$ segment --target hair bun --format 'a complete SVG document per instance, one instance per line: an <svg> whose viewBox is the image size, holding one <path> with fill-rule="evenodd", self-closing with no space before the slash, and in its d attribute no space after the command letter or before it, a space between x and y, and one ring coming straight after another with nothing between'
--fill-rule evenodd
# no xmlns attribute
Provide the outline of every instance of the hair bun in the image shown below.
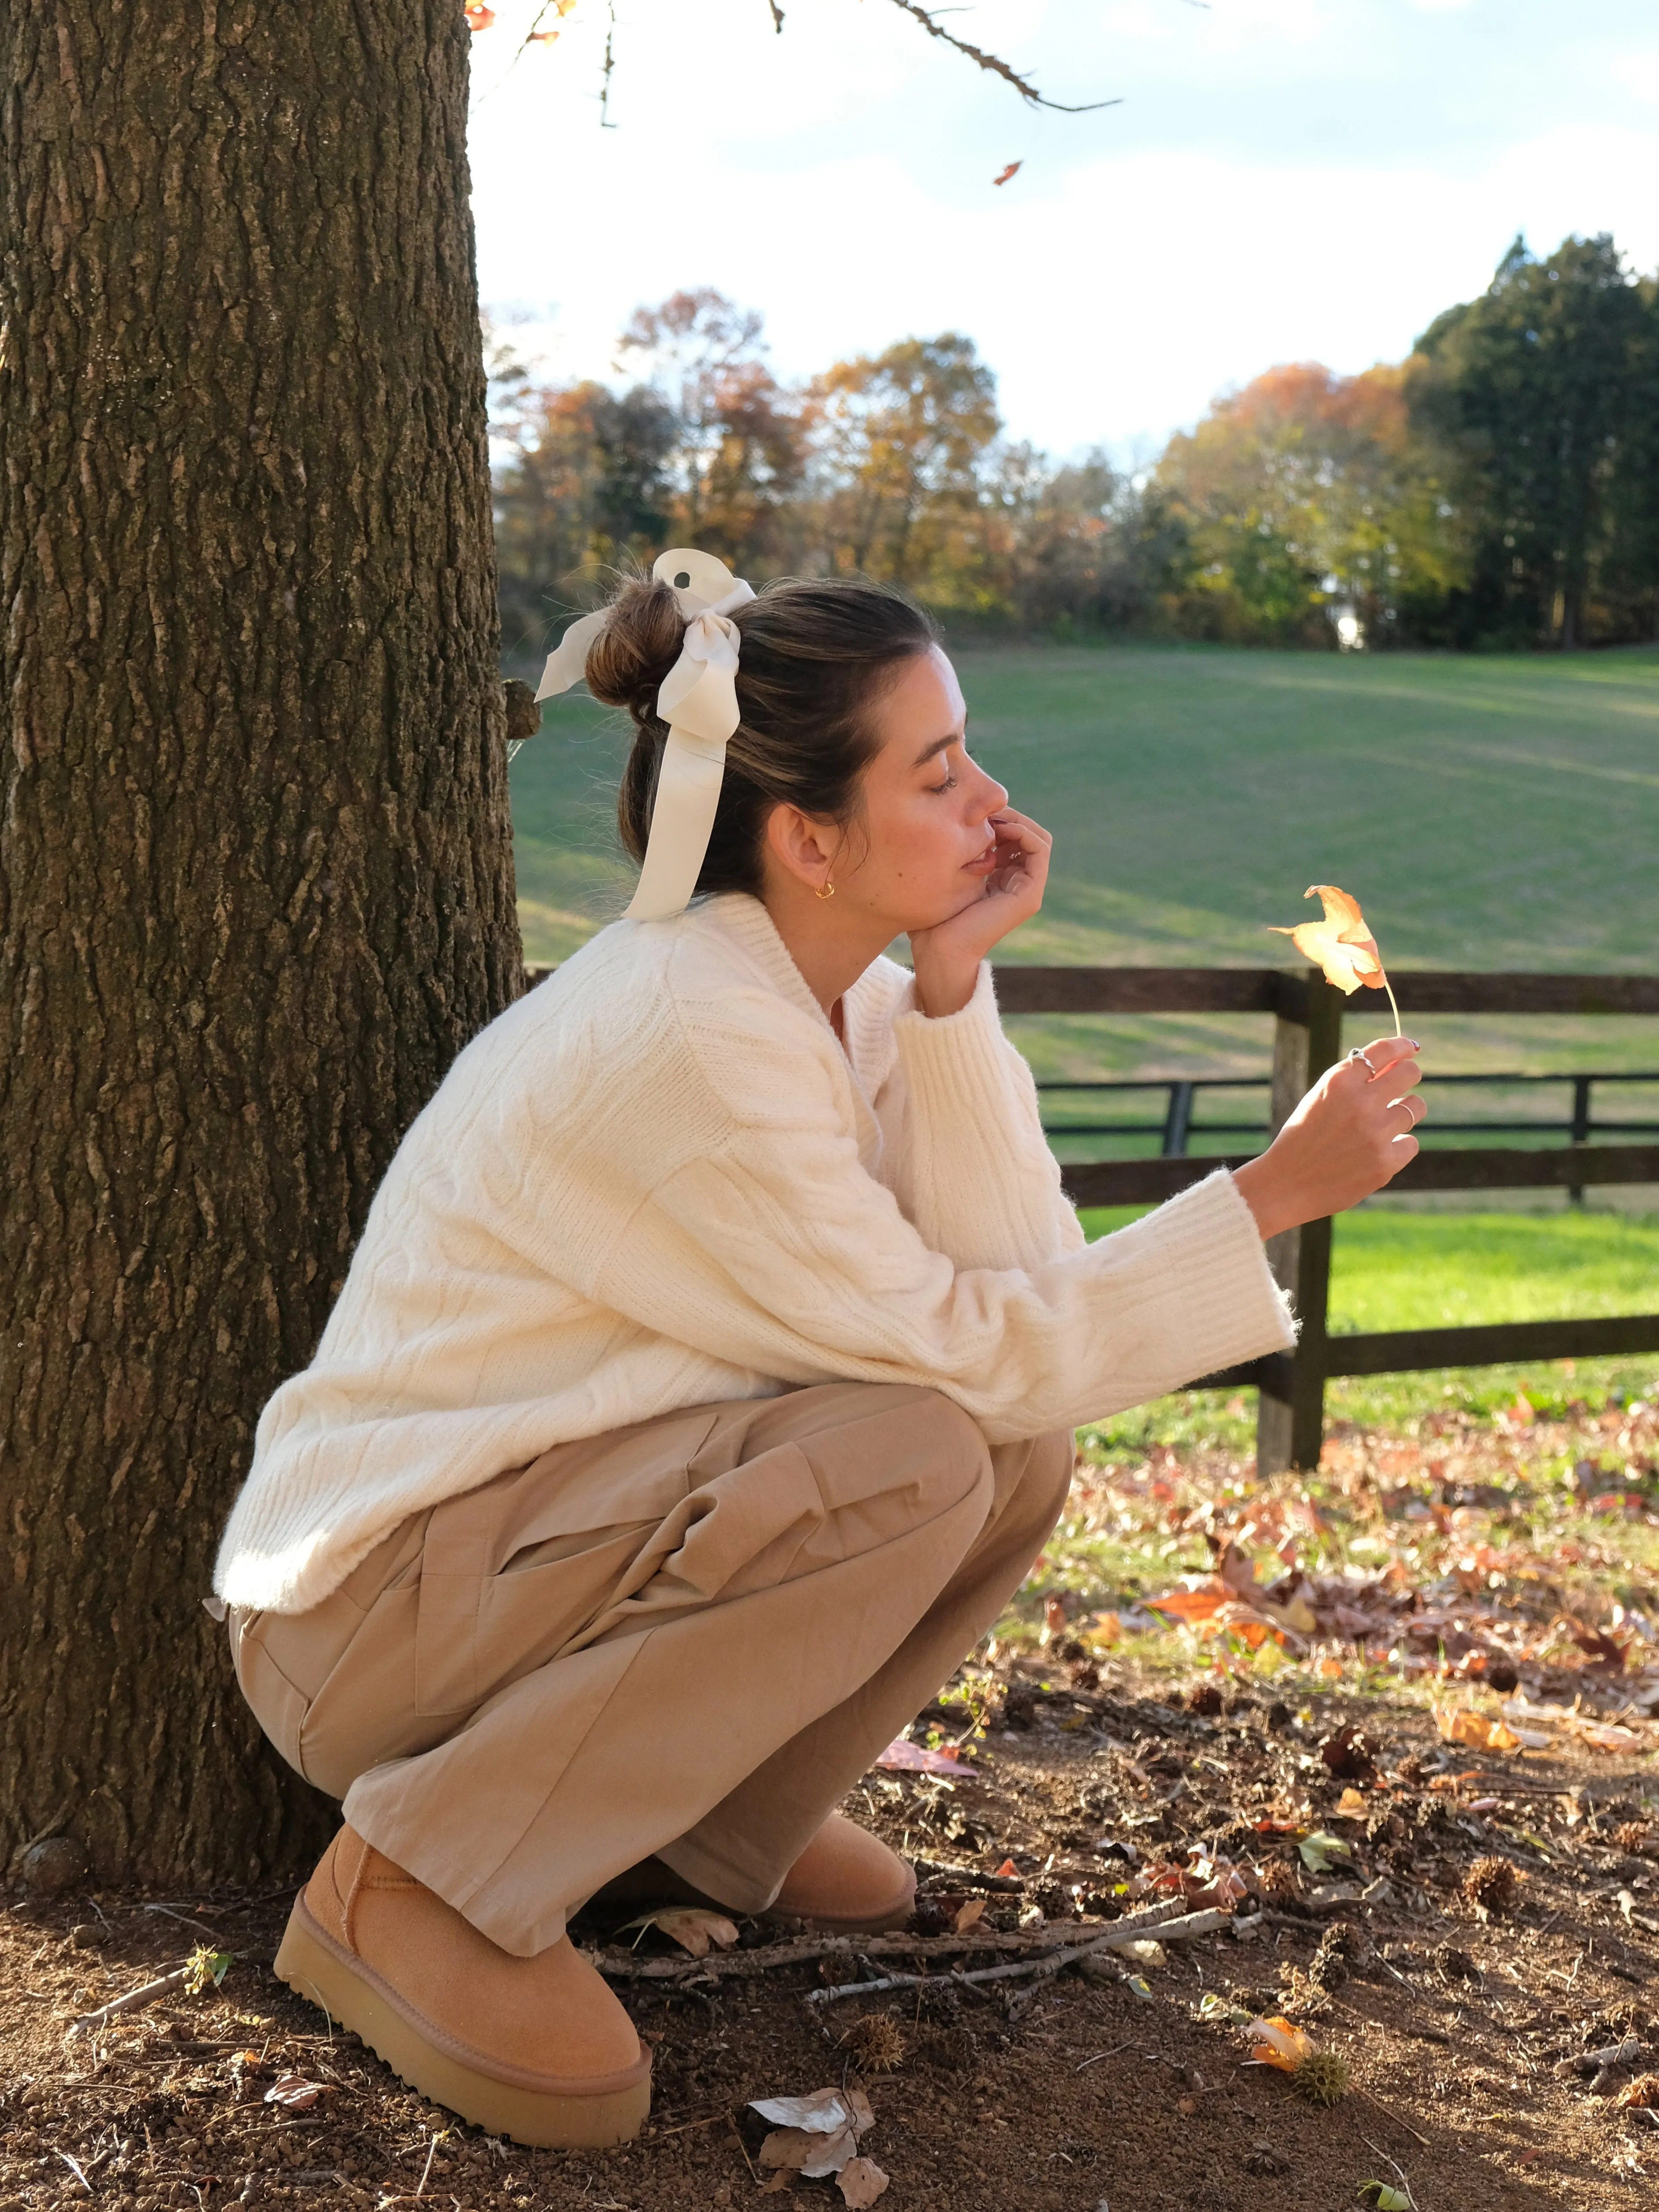
<svg viewBox="0 0 1659 2212"><path fill-rule="evenodd" d="M606 626L588 649L584 672L590 692L606 704L626 708L641 729L661 726L655 703L661 685L679 657L685 628L675 594L668 585L647 577L626 580L609 604Z"/></svg>

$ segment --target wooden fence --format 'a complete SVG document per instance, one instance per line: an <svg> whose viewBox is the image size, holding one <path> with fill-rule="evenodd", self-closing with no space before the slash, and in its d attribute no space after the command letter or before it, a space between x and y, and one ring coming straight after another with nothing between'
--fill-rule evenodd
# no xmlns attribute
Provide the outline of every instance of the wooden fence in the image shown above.
<svg viewBox="0 0 1659 2212"><path fill-rule="evenodd" d="M1326 1218L1274 1239L1267 1249L1276 1277L1293 1294L1303 1328L1297 1349L1204 1378L1201 1387L1255 1387L1259 1390L1258 1467L1263 1472L1316 1465L1322 1437L1324 1385L1330 1377L1659 1350L1659 1311L1626 1317L1330 1335L1327 1323L1333 1224ZM1384 994L1361 991L1347 1000L1316 970L1003 967L997 970L998 997L1004 1015L1270 1014L1274 1022L1269 1136L1276 1133L1307 1090L1341 1056L1344 1016L1361 1020L1363 1035L1392 1029ZM1659 977L1420 972L1395 975L1395 992L1410 1015L1659 1015ZM1542 1147L1425 1148L1389 1188L1436 1192L1659 1182L1659 1144L1575 1144ZM1158 1203L1221 1166L1238 1166L1249 1154L1197 1158L1184 1154L1147 1160L1066 1164L1061 1172L1067 1193L1080 1206Z"/></svg>

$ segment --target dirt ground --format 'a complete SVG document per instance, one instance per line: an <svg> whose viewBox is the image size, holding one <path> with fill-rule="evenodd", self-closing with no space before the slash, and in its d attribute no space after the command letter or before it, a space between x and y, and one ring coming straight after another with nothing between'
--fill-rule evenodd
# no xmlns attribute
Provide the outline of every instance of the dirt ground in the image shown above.
<svg viewBox="0 0 1659 2212"><path fill-rule="evenodd" d="M1002 1656L975 1778L872 1771L845 1808L921 1863L915 1959L853 1946L791 1966L769 1963L793 1933L745 1923L738 1949L692 1962L653 1928L632 1951L595 1915L576 1934L635 1977L616 1982L655 2054L655 2111L637 2142L609 2153L526 2152L453 2123L271 1975L287 1898L164 1899L76 1889L49 1902L15 1894L0 1917L0 2212L101 2199L112 2210L429 2203L446 2212L661 2212L745 2203L766 2182L757 2156L767 2128L746 2101L861 2081L876 2118L860 2148L887 2173L892 2212L1337 2211L1374 2179L1425 2212L1635 2211L1659 2189L1659 2108L1643 2106L1642 2076L1658 2065L1659 1825L1650 1760L1560 1749L1499 1755L1443 1743L1420 1704L1334 1690L1288 1705L1206 1677L1182 1692L1127 1662L1061 1650ZM1162 1962L1102 1957L1043 1978L973 1984L951 1978L1101 1933L1148 1895L1210 1893L1219 1881L1236 1909L1222 1929L1167 1948ZM1283 2014L1352 2067L1351 2087L1327 2109L1285 2074L1249 2062L1246 2014ZM234 1956L222 1983L123 2014L100 2031L66 2039L73 2019L182 1962L197 1946ZM919 1966L927 1984L809 2005L812 1990ZM779 2191L841 2212L834 2183L793 2176ZM317 2087L291 2109L267 2095L285 2075ZM1625 2063L1581 2071L1582 2053L1625 2043Z"/></svg>

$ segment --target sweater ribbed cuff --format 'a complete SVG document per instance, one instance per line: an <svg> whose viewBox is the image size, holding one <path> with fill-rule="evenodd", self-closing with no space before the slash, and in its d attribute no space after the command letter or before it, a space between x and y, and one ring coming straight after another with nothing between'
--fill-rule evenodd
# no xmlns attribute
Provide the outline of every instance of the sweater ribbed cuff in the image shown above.
<svg viewBox="0 0 1659 2212"><path fill-rule="evenodd" d="M1223 1170L1194 1185L1118 1235L1132 1238L1141 1229L1156 1234L1166 1282L1180 1309L1179 1330L1185 1382L1295 1345L1296 1329L1288 1299L1272 1276L1255 1218L1229 1172Z"/></svg>
<svg viewBox="0 0 1659 2212"><path fill-rule="evenodd" d="M914 980L908 988L895 1016L892 1030L915 1107L931 1126L947 1126L964 1114L982 1117L988 1099L1004 1096L1006 1042L998 1016L991 966L981 962L972 997L952 1016L928 1017L916 1006Z"/></svg>

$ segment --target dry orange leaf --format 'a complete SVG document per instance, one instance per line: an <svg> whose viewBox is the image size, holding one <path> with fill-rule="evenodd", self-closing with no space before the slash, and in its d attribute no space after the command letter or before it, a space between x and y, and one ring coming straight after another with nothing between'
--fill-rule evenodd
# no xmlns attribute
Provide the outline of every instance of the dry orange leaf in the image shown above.
<svg viewBox="0 0 1659 2212"><path fill-rule="evenodd" d="M468 28L475 33L485 30L491 27L495 20L495 10L480 0L475 0L475 4L467 4L463 10Z"/></svg>
<svg viewBox="0 0 1659 2212"><path fill-rule="evenodd" d="M1206 1620L1231 1600L1226 1589L1212 1587L1206 1589L1179 1590L1147 1601L1153 1609L1189 1621Z"/></svg>
<svg viewBox="0 0 1659 2212"><path fill-rule="evenodd" d="M1328 982L1350 995L1360 988L1389 989L1376 941L1367 927L1358 902L1340 888L1328 884L1310 886L1304 896L1321 898L1323 911L1322 921L1288 927L1272 926L1273 933L1288 935L1297 950L1321 967ZM1400 1019L1395 1007L1397 1030Z"/></svg>
<svg viewBox="0 0 1659 2212"><path fill-rule="evenodd" d="M987 1910L988 1901L983 1896L969 1899L960 1907L954 1917L953 1930L958 1935L963 1934L977 1923Z"/></svg>
<svg viewBox="0 0 1659 2212"><path fill-rule="evenodd" d="M1435 1705L1432 1711L1443 1740L1484 1750L1514 1750L1522 1747L1522 1738L1500 1720L1489 1719L1469 1708Z"/></svg>
<svg viewBox="0 0 1659 2212"><path fill-rule="evenodd" d="M1011 180L1023 166L1023 161L1016 160L1006 165L1002 171L992 180L994 185L1001 185Z"/></svg>
<svg viewBox="0 0 1659 2212"><path fill-rule="evenodd" d="M1362 1815L1367 1811L1367 1801L1360 1790L1351 1786L1344 1789L1335 1810L1340 1817L1354 1817Z"/></svg>
<svg viewBox="0 0 1659 2212"><path fill-rule="evenodd" d="M1308 2033L1283 2016L1252 2019L1245 2033L1260 2039L1252 2044L1251 2059L1292 2074L1316 2049Z"/></svg>

